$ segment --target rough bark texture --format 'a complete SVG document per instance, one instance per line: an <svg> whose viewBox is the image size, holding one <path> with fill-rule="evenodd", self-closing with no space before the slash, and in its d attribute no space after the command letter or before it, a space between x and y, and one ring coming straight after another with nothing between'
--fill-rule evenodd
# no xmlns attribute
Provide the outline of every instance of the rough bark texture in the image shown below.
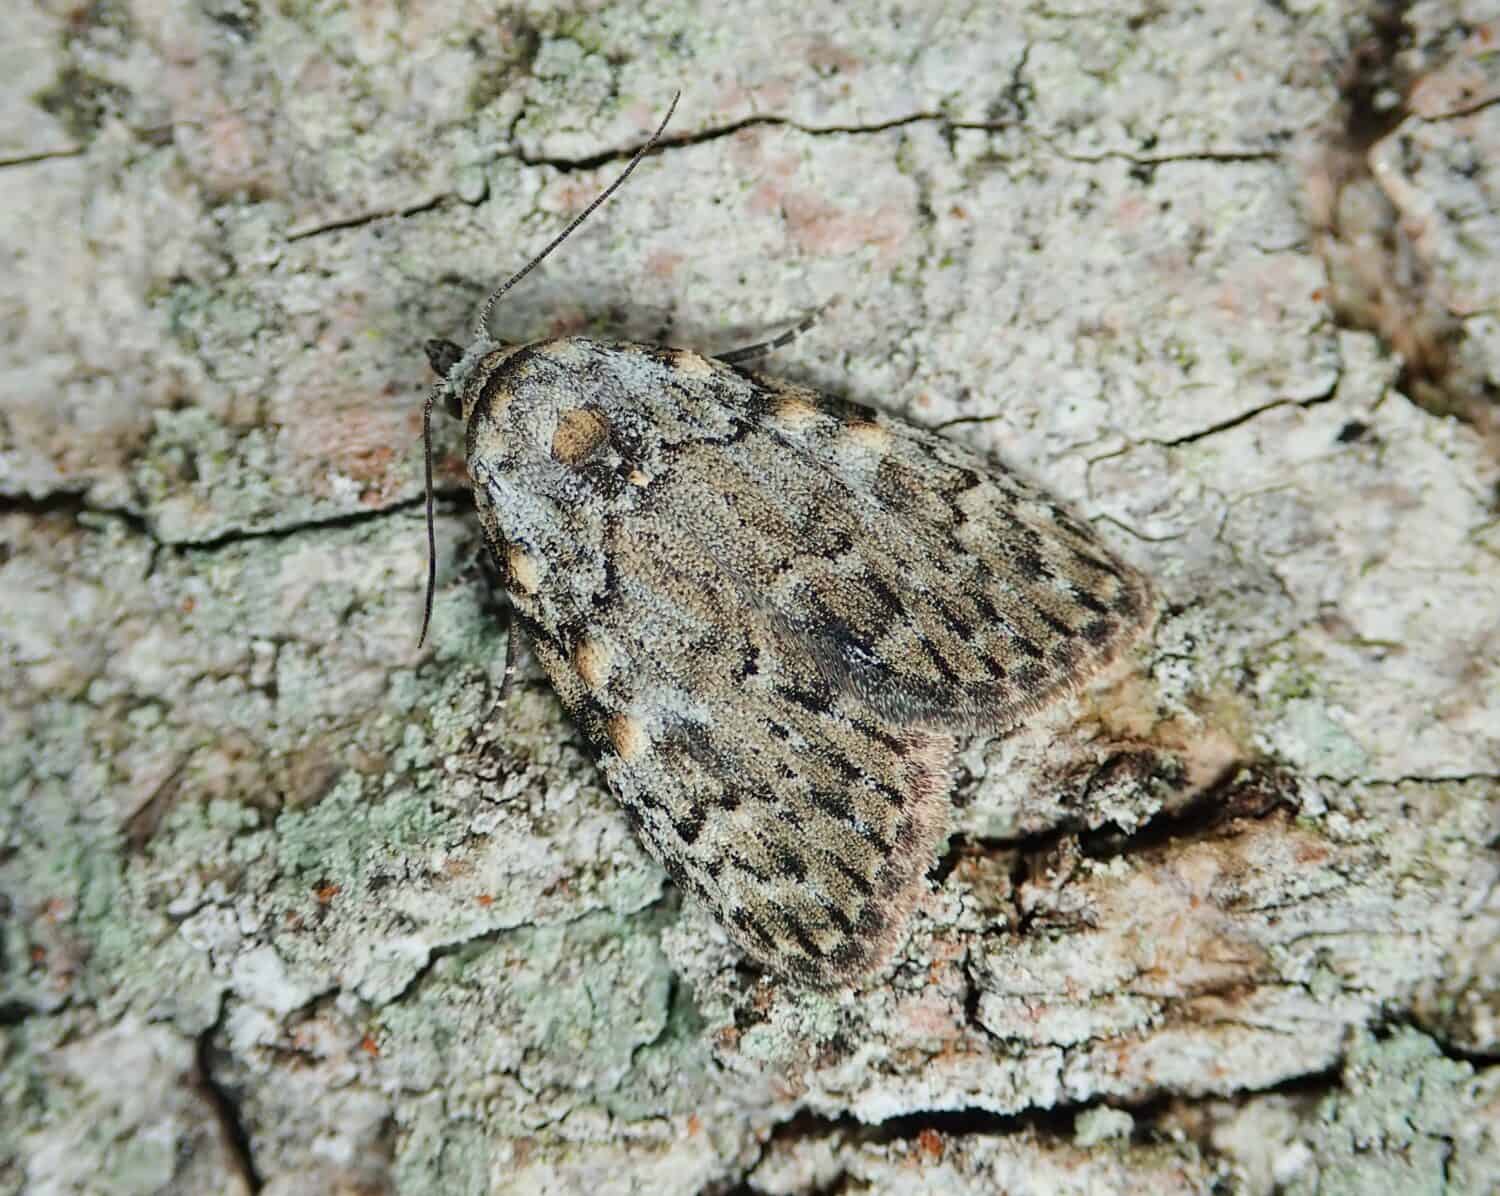
<svg viewBox="0 0 1500 1196"><path fill-rule="evenodd" d="M1500 390L1500 21L1493 4L800 4L528 5L25 0L8 8L0 78L0 654L0 1189L41 1193L322 1192L1485 1192L1500 1174L1500 569L1496 397ZM427 336L461 336L476 301L607 182L681 86L671 144L495 317L511 340L575 329L726 351L843 297L772 369L977 444L1071 501L1160 585L1165 605L1154 637L1125 679L1007 738L967 748L955 830L894 970L868 990L832 998L757 979L638 847L536 670L495 710L507 620L480 558L454 427L443 428L440 586L432 640L417 651L423 565L417 439Z"/></svg>

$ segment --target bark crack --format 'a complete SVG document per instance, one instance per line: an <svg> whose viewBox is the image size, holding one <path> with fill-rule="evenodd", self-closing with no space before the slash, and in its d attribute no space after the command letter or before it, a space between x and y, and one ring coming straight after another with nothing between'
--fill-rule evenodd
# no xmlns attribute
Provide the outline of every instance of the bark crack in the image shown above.
<svg viewBox="0 0 1500 1196"><path fill-rule="evenodd" d="M80 157L84 152L83 146L73 146L27 151L7 156L0 156L0 169L26 166L56 159Z"/></svg>
<svg viewBox="0 0 1500 1196"><path fill-rule="evenodd" d="M246 542L287 538L303 533L354 527L379 520L395 513L420 509L424 501L422 495L400 500L381 507L257 528L234 528L212 536L193 539L163 539L152 526L148 517L130 508L91 505L79 492L62 490L42 498L0 496L0 515L19 514L40 518L50 515L66 515L76 522L85 515L119 520L131 532L161 548L210 552ZM464 505L472 501L469 487L439 487L433 492L436 500Z"/></svg>
<svg viewBox="0 0 1500 1196"><path fill-rule="evenodd" d="M219 1131L220 1140L232 1170L240 1179L245 1191L252 1194L259 1192L264 1182L256 1168L251 1150L249 1133L235 1101L227 1088L215 1079L212 1067L212 1038L219 1028L217 1024L199 1036L196 1041L191 1082L211 1112ZM222 1006L219 1021L223 1021L224 1012Z"/></svg>

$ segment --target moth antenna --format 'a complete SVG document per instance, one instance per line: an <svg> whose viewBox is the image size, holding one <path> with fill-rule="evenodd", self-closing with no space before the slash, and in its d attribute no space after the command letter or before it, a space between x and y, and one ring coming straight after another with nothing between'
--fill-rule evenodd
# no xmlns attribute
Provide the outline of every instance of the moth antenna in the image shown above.
<svg viewBox="0 0 1500 1196"><path fill-rule="evenodd" d="M679 90L674 95L660 124L648 141L635 152L621 174L601 193L548 244L517 272L488 296L479 312L474 328L475 338L485 338L488 334L488 320L494 304L513 286L528 274L575 231L578 227L622 185L640 162L658 143L674 112L681 94Z"/></svg>
<svg viewBox="0 0 1500 1196"><path fill-rule="evenodd" d="M550 242L518 271L488 295L473 326L476 339L487 338L489 316L497 300L528 274L562 243L600 206L622 185L644 157L656 147L674 112L681 95L679 90L674 95L660 124L645 144L636 151L620 175ZM436 399L444 384L441 380L429 393L423 408L423 432L425 479L425 503L428 550L428 563L424 615L418 648L423 645L430 623L435 595L436 561L433 475L431 429L431 413Z"/></svg>
<svg viewBox="0 0 1500 1196"><path fill-rule="evenodd" d="M799 323L773 338L718 355L718 360L732 364L756 359L793 342L802 334L814 326L834 301L830 301L806 315Z"/></svg>
<svg viewBox="0 0 1500 1196"><path fill-rule="evenodd" d="M431 413L436 399L444 384L441 380L429 392L423 408L423 431L425 478L425 501L428 556L427 579L423 621L418 646L419 651L425 641L433 609L436 574L436 556L434 522L434 499L431 424Z"/></svg>

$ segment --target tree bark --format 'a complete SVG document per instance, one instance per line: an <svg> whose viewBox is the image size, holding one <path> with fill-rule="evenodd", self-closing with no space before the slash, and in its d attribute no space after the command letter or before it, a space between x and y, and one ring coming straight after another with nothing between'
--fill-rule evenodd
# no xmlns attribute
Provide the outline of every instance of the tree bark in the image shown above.
<svg viewBox="0 0 1500 1196"><path fill-rule="evenodd" d="M1392 6L791 4L483 8L450 3L314 8L132 1L74 10L27 4L14 13L1 134L0 683L0 1189L33 1192L1127 1192L1500 1191L1500 827L1500 531L1495 394L1500 393L1500 15L1457 3ZM766 369L975 444L1070 503L1159 587L1156 630L1120 676L1001 739L974 738L962 752L952 835L893 968L859 992L823 995L757 976L641 849L533 661L498 703L509 624L479 544L456 425L438 426L438 589L431 637L418 649L425 553L419 445L427 337L463 339L474 308L617 174L681 87L668 142L572 240L502 302L491 327L509 341L577 331L727 352L840 300Z"/></svg>

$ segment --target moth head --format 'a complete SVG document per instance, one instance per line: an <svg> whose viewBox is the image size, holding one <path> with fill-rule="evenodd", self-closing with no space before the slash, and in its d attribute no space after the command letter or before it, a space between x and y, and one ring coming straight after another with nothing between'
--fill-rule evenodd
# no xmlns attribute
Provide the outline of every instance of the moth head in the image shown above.
<svg viewBox="0 0 1500 1196"><path fill-rule="evenodd" d="M440 385L445 408L450 416L457 418L461 416L462 399L459 389L449 383L449 377L463 357L463 349L456 343L442 339L429 339L424 346L431 367L442 381Z"/></svg>
<svg viewBox="0 0 1500 1196"><path fill-rule="evenodd" d="M532 270L555 249L601 204L620 187L646 155L657 145L680 97L679 92L673 99L660 124L647 142L635 152L621 174L555 237L547 246L489 295L480 309L475 326L475 344L466 352L453 342L440 339L429 340L425 346L429 361L440 379L430 392L424 408L424 431L428 557L427 585L423 622L418 647L423 643L430 622L436 582L436 556L434 526L430 416L435 401L441 397L446 410L455 417L464 417L464 399L470 388L467 384L474 363L482 352L501 347L490 339L488 328L489 315L496 301Z"/></svg>

